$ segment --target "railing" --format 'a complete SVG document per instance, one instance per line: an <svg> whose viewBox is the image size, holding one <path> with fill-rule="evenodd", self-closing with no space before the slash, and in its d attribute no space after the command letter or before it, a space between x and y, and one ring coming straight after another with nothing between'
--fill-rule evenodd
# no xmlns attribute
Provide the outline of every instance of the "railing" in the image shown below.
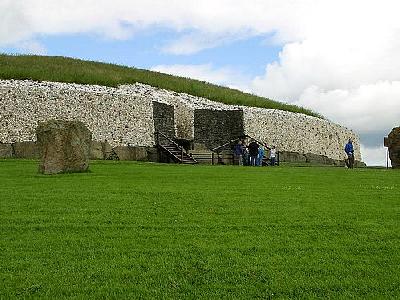
<svg viewBox="0 0 400 300"><path fill-rule="evenodd" d="M175 145L181 151L180 158L176 157L180 160L181 163L183 160L183 147L179 146L176 142L165 134L159 131L155 132L156 139L156 143L158 147L162 147L164 151L166 151L172 155L174 157L175 157L177 156L163 146L162 145L160 141L161 138L168 141L171 144Z"/></svg>
<svg viewBox="0 0 400 300"><path fill-rule="evenodd" d="M219 154L222 150L228 146L229 146L229 150L231 150L231 146L233 143L237 143L240 139L241 140L248 138L255 141L259 144L264 145L267 143L263 142L262 142L256 139L251 136L247 135L243 135L235 139L230 140L230 141L225 143L225 144L219 146L212 149L210 150L213 152L212 157L212 161L214 165L214 153L217 153L218 159L219 160L220 159ZM280 155L278 150L276 153L276 164L279 165L280 163ZM265 147L269 150L271 150L271 148L267 147ZM264 156L263 158L268 158Z"/></svg>
<svg viewBox="0 0 400 300"><path fill-rule="evenodd" d="M263 142L262 142L248 135L244 135L235 139L231 140L228 142L224 144L219 146L212 149L211 150L211 151L216 152L220 152L219 150L224 148L225 147L229 145L229 146L233 143L235 143L239 141L244 139L249 138L255 141L260 144L264 145L267 143ZM270 150L270 149L268 146L267 148Z"/></svg>

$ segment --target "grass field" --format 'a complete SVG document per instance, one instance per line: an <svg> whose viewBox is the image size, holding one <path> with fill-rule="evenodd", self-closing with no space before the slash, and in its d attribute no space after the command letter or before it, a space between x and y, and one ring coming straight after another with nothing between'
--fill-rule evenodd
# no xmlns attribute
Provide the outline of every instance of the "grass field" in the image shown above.
<svg viewBox="0 0 400 300"><path fill-rule="evenodd" d="M37 174L37 162L20 160L0 160L1 219L0 270L0 298L36 298L119 299L123 298L162 299L255 299L323 298L328 299L391 299L400 298L400 173L393 170L295 167L253 168L225 166L189 166L126 162L92 162L90 173L45 176Z"/></svg>
<svg viewBox="0 0 400 300"><path fill-rule="evenodd" d="M322 118L320 114L298 106L285 104L280 102L251 94L201 81L140 69L111 64L90 61L86 61L65 57L57 57L26 55L10 55L0 54L0 79L29 79L39 81L50 81L85 84L92 84L115 87L122 84L130 84L138 82L165 89L189 94L228 104L260 107L269 108L302 113Z"/></svg>

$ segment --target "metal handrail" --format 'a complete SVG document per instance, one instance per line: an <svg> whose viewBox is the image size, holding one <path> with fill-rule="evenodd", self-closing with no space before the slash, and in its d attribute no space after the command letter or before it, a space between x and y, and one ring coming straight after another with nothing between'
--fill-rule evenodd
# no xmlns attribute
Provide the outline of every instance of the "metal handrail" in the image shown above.
<svg viewBox="0 0 400 300"><path fill-rule="evenodd" d="M159 135L163 136L165 138L170 142L172 143L180 149L182 148L184 148L179 145L172 139L165 134L159 131L157 131L155 132L156 136L157 144L160 144L159 139Z"/></svg>
<svg viewBox="0 0 400 300"><path fill-rule="evenodd" d="M247 135L243 135L238 138L230 140L230 141L220 146L216 147L210 150L214 153L215 151L219 156L219 152L218 150L227 146L234 142L236 142L244 138L248 138L252 139L258 143L263 145L267 144L256 139L251 136ZM281 164L280 163L280 155L279 151L276 152L277 156L277 165ZM267 146L266 148L269 150L273 149ZM263 158L269 158L264 155Z"/></svg>
<svg viewBox="0 0 400 300"><path fill-rule="evenodd" d="M189 155L186 150L172 139L165 134L159 131L157 131L155 132L157 144L158 146L163 148L164 150L168 152L173 156L177 158L182 164L183 160L184 153L189 156ZM174 145L180 150L180 157L179 157L175 155L170 151L160 144L160 142L159 135L160 135L166 139ZM197 162L192 156L191 158L196 164Z"/></svg>

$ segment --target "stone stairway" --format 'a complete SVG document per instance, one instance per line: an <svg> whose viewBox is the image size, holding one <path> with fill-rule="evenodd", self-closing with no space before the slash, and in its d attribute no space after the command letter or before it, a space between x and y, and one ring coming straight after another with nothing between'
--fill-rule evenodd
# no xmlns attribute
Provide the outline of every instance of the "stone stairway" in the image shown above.
<svg viewBox="0 0 400 300"><path fill-rule="evenodd" d="M161 153L169 158L167 161L172 162L183 164L197 164L198 162L190 155L186 151L183 147L177 144L174 140L163 133L159 131L155 133L156 139L156 143L158 148L159 154L159 161L164 161L160 159L162 157Z"/></svg>
<svg viewBox="0 0 400 300"><path fill-rule="evenodd" d="M160 149L162 149L165 153L169 154L170 158L172 158L175 162L183 164L197 164L197 162L192 156L188 155L186 151L181 147L175 144L171 143L172 144L163 145L159 145Z"/></svg>

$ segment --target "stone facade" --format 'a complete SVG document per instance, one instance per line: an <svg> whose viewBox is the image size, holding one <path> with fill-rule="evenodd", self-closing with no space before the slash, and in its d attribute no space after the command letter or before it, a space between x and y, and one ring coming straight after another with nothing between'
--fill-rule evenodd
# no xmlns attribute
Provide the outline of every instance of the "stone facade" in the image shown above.
<svg viewBox="0 0 400 300"><path fill-rule="evenodd" d="M7 144L18 142L35 141L34 130L39 122L52 119L78 120L84 122L92 133L94 141L101 142L107 141L113 149L121 146L152 147L155 143L154 133L156 129L166 133L179 139L188 140L208 148L220 145L244 133L270 145L276 145L279 151L300 153L300 155L313 154L335 160L343 160L345 156L343 149L348 138L352 138L355 149L356 160L361 160L359 139L355 132L326 120L297 113L268 109L228 105L189 95L160 89L142 84L124 85L117 88L46 82L20 81L0 81L0 143Z"/></svg>
<svg viewBox="0 0 400 300"><path fill-rule="evenodd" d="M223 110L201 109L196 109L194 112L194 145L203 144L209 149L212 149L232 140L244 135L243 118L243 110Z"/></svg>
<svg viewBox="0 0 400 300"><path fill-rule="evenodd" d="M160 131L164 133L167 136L171 138L175 138L175 130L174 111L174 107L170 105L163 103L153 101L153 112L154 128L155 132Z"/></svg>

